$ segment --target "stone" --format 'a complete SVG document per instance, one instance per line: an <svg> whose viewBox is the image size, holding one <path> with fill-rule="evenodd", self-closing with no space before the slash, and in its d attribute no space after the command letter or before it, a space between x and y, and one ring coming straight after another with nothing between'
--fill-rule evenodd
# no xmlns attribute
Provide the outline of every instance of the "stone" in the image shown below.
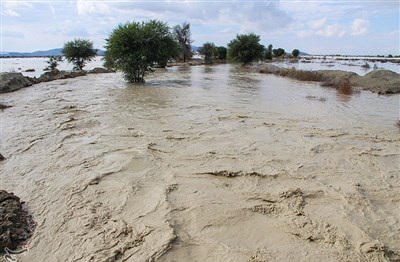
<svg viewBox="0 0 400 262"><path fill-rule="evenodd" d="M25 87L31 86L33 83L30 81L20 73L17 73L14 72L10 73L1 73L0 78L0 93L9 92L15 91Z"/></svg>

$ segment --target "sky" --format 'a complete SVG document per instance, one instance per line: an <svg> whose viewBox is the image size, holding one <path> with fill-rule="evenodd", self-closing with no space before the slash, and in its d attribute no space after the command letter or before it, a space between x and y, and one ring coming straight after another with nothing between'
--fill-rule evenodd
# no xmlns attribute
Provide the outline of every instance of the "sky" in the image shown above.
<svg viewBox="0 0 400 262"><path fill-rule="evenodd" d="M257 1L236 1L222 0L218 1L200 0L145 1L59 0L50 1L46 0L1 0L1 51L31 52L62 47L65 42L78 38L86 38L92 40L96 48L104 49L105 39L118 24L134 21L142 21L157 19L167 22L170 27L187 21L191 26L193 45L200 46L206 42L213 42L218 46L226 46L237 34L254 33L260 35L262 44L266 45L272 44L274 48L282 47L289 53L294 49L313 54L376 55L400 55L400 0L362 1L339 0L335 1L299 1L295 0Z"/></svg>

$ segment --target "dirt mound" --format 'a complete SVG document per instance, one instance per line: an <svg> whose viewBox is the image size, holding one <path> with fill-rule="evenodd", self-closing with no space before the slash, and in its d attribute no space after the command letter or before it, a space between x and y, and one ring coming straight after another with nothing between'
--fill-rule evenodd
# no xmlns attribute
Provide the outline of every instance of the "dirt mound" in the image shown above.
<svg viewBox="0 0 400 262"><path fill-rule="evenodd" d="M1 73L0 78L1 78L0 85L0 93L6 92L10 92L26 87L31 86L33 83L30 81L20 73Z"/></svg>
<svg viewBox="0 0 400 262"><path fill-rule="evenodd" d="M381 94L391 94L400 93L400 75L392 71L388 70L375 70L363 76L351 79L351 84L376 93Z"/></svg>
<svg viewBox="0 0 400 262"><path fill-rule="evenodd" d="M29 239L33 232L34 227L34 223L32 217L23 209L22 204L19 197L15 196L13 193L9 193L3 190L0 190L0 253L3 252L6 247L10 249L15 249L22 243Z"/></svg>
<svg viewBox="0 0 400 262"><path fill-rule="evenodd" d="M322 82L322 86L330 86L339 89L345 84L349 84L351 86L358 87L379 94L391 94L400 93L400 75L395 72L388 70L375 70L364 76L360 76L353 72L338 70L321 70L311 71L282 68L274 65L266 64L251 65L252 68L261 73L273 74L285 77L293 78L302 81L311 81Z"/></svg>

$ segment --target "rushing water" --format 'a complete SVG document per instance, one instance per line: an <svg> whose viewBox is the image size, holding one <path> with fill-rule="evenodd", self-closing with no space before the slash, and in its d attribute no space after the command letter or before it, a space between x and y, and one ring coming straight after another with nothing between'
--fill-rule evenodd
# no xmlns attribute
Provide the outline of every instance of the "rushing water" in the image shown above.
<svg viewBox="0 0 400 262"><path fill-rule="evenodd" d="M389 261L386 256L400 256L400 249L399 155L398 131L394 124L399 115L399 95L379 95L365 91L348 95L338 94L335 89L320 87L318 83L309 83L248 71L237 65L224 64L213 66L185 66L160 69L147 77L144 85L127 84L120 73L90 75L44 83L1 95L0 102L12 106L1 112L1 153L6 159L0 163L1 188L14 192L26 202L38 224L27 254L20 257L21 261L206 261L312 261Z"/></svg>

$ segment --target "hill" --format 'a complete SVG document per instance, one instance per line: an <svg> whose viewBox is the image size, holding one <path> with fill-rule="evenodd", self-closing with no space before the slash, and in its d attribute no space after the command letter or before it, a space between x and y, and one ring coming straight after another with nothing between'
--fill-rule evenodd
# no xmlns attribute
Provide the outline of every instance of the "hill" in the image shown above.
<svg viewBox="0 0 400 262"><path fill-rule="evenodd" d="M62 55L61 52L62 48L55 48L57 49L52 49L43 51L27 52L6 52L0 53L0 56L3 57L38 57L57 56ZM103 56L105 51L101 50L98 50L97 55L102 56Z"/></svg>

